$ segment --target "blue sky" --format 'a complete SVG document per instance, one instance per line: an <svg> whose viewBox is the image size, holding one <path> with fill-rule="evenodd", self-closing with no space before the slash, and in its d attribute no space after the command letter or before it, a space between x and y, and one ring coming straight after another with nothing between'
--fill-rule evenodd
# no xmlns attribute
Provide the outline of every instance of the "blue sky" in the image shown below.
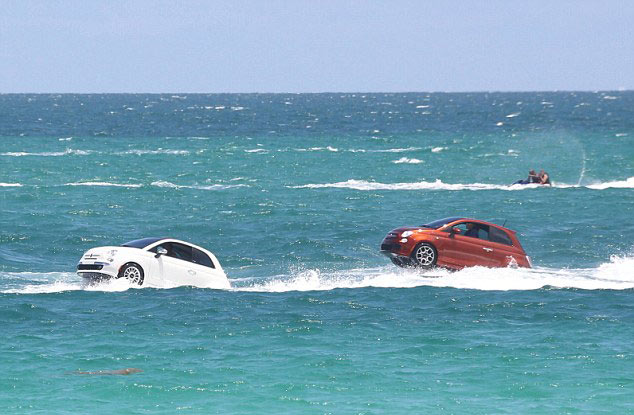
<svg viewBox="0 0 634 415"><path fill-rule="evenodd" d="M634 1L539 0L469 1L290 1L118 1L22 1L0 0L0 93L21 92L335 92L601 90L634 89Z"/></svg>

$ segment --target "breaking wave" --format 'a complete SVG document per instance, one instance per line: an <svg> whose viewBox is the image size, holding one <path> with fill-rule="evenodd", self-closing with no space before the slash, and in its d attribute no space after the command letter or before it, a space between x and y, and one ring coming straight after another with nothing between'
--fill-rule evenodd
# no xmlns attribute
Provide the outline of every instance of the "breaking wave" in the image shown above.
<svg viewBox="0 0 634 415"><path fill-rule="evenodd" d="M402 158L392 161L392 163L399 164L418 164L423 163L423 161L418 159L412 158L402 157Z"/></svg>
<svg viewBox="0 0 634 415"><path fill-rule="evenodd" d="M125 291L133 287L129 284L127 280L121 279L106 281L96 284L88 284L80 277L74 273L58 272L45 273L23 272L21 273L8 273L0 274L0 281L7 287L0 292L10 294L45 294L72 291L101 291L118 292Z"/></svg>
<svg viewBox="0 0 634 415"><path fill-rule="evenodd" d="M222 185L224 184L200 185L179 185L166 181L153 181L149 186L162 188L183 189L212 190L220 190L243 187L249 187L248 185L244 184ZM148 186L144 184L134 184L118 183L108 182L91 181L87 182L80 182L66 183L65 186L83 186L106 187L137 188Z"/></svg>
<svg viewBox="0 0 634 415"><path fill-rule="evenodd" d="M0 155L5 156L17 157L32 156L55 157L63 156L68 155L87 155L92 154L92 151L82 150L66 149L65 151L59 152L36 152L32 153L28 152L10 152L0 153Z"/></svg>
<svg viewBox="0 0 634 415"><path fill-rule="evenodd" d="M346 288L376 287L383 288L412 288L421 286L444 287L490 291L533 290L549 287L561 289L574 288L588 290L608 289L617 290L634 289L634 257L623 257L613 256L609 262L602 264L597 268L559 269L541 267L532 269L516 268L489 268L479 267L467 268L457 272L442 270L419 271L414 269L401 269L390 265L385 267L344 271L305 270L264 280L246 280L232 282L234 290L258 292L319 291Z"/></svg>
<svg viewBox="0 0 634 415"><path fill-rule="evenodd" d="M142 187L142 185L140 184L124 184L105 182L76 182L72 183L66 183L67 186L91 186L112 187L116 187L137 188Z"/></svg>
<svg viewBox="0 0 634 415"><path fill-rule="evenodd" d="M185 150L158 149L156 150L142 150L135 149L127 151L114 153L114 154L119 155L130 155L128 154L137 155L144 155L148 154L152 155L157 154L184 155L189 155L190 153L189 151Z"/></svg>
<svg viewBox="0 0 634 415"><path fill-rule="evenodd" d="M425 286L490 291L535 290L547 287L561 289L606 290L625 290L634 288L634 256L612 256L609 262L604 263L595 268L564 268L560 269L544 267L530 269L520 268L494 268L474 267L455 272L440 269L425 271L413 269L402 269L391 265L382 267L345 270L331 270L309 269L293 271L288 274L269 277L230 279L232 287L227 291L257 292L326 291L336 289L351 289L368 287L387 288L411 288ZM41 273L22 272L24 273L0 273L0 293L15 294L44 294L78 290L116 292L139 288L122 279L106 281L96 284L87 284L77 274L61 272ZM163 287L152 287L167 289L176 287L167 285Z"/></svg>
<svg viewBox="0 0 634 415"><path fill-rule="evenodd" d="M382 183L351 179L344 182L287 186L289 188L305 189L334 188L343 188L366 191L385 190L503 190L512 191L542 188L550 188L536 184L520 185L505 185L478 183L464 184L455 184L445 183L438 179L433 182L426 181L407 183ZM592 184L586 185L572 185L561 183L555 183L551 188L586 188L596 190L602 190L610 188L634 188L634 177L631 177L626 180Z"/></svg>
<svg viewBox="0 0 634 415"><path fill-rule="evenodd" d="M233 188L246 187L250 187L246 184L224 185L220 184L206 185L179 185L166 181L156 181L151 183L152 186L163 188L182 189L212 190L221 190Z"/></svg>

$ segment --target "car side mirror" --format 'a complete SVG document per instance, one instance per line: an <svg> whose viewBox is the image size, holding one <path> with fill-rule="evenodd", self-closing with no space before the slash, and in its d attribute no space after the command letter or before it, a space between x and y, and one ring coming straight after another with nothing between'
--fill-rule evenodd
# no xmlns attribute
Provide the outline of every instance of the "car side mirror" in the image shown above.
<svg viewBox="0 0 634 415"><path fill-rule="evenodd" d="M460 234L461 230L458 228L453 227L449 229L450 237L452 237L456 234Z"/></svg>
<svg viewBox="0 0 634 415"><path fill-rule="evenodd" d="M159 258L161 255L165 255L169 252L163 247L158 247L156 253L155 258Z"/></svg>

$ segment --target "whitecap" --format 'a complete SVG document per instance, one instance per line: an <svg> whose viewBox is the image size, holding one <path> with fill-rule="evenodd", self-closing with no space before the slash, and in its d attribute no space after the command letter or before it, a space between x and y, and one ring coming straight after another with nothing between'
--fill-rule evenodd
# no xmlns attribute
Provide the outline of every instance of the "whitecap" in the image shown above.
<svg viewBox="0 0 634 415"><path fill-rule="evenodd" d="M158 154L183 155L189 155L190 153L189 151L185 150L160 149L154 150L145 150L133 149L127 151L115 153L117 155L128 155L130 154L135 155Z"/></svg>
<svg viewBox="0 0 634 415"><path fill-rule="evenodd" d="M173 188L177 189L182 187L167 181L155 181L150 184L153 186L164 188Z"/></svg>
<svg viewBox="0 0 634 415"><path fill-rule="evenodd" d="M0 155L5 156L19 157L28 156L56 157L68 155L88 155L92 153L92 151L67 149L62 152L36 152L32 153L28 152L12 152L0 153Z"/></svg>
<svg viewBox="0 0 634 415"><path fill-rule="evenodd" d="M518 116L522 113L520 112L517 112L513 113L506 115L506 118L513 118Z"/></svg>
<svg viewBox="0 0 634 415"><path fill-rule="evenodd" d="M182 189L208 190L222 190L234 188L249 187L249 185L243 184L226 185L222 184L202 185L179 185L172 183L168 181L155 181L150 184L153 186L161 188Z"/></svg>
<svg viewBox="0 0 634 415"><path fill-rule="evenodd" d="M110 187L115 187L134 188L138 188L142 186L141 184L125 184L106 182L75 182L71 183L66 183L67 186L87 186Z"/></svg>
<svg viewBox="0 0 634 415"><path fill-rule="evenodd" d="M418 159L412 158L402 157L402 158L392 161L392 163L399 164L418 164L423 163L423 161Z"/></svg>
<svg viewBox="0 0 634 415"><path fill-rule="evenodd" d="M421 150L421 148L419 147L409 147L405 148L396 148L388 149L372 150L368 150L368 152L387 153L395 153L408 152Z"/></svg>
<svg viewBox="0 0 634 415"><path fill-rule="evenodd" d="M448 149L447 147L435 147L431 149L431 152L437 153L442 151Z"/></svg>
<svg viewBox="0 0 634 415"><path fill-rule="evenodd" d="M23 185L19 183L0 183L0 187L22 187Z"/></svg>
<svg viewBox="0 0 634 415"><path fill-rule="evenodd" d="M350 289L366 287L393 288L411 288L423 286L444 287L490 291L535 290L550 287L566 289L571 288L590 290L608 289L615 290L626 290L634 288L634 258L630 256L612 256L609 261L594 268L558 268L538 267L530 269L524 268L496 268L474 267L455 272L441 269L430 270L402 269L392 266L345 270L328 270L312 269L291 271L288 275L278 275L264 280L234 281L235 291L276 292L303 291L323 291L346 288Z"/></svg>
<svg viewBox="0 0 634 415"><path fill-rule="evenodd" d="M634 177L627 178L629 179L618 181L614 181L602 183L591 184L584 186L591 189L602 190L610 188L634 188Z"/></svg>
<svg viewBox="0 0 634 415"><path fill-rule="evenodd" d="M321 184L311 184L291 186L286 186L289 188L306 189L333 188L344 188L365 191L388 190L484 190L506 190L510 191L532 189L543 187L548 187L536 184L522 185L503 185L479 183L463 184L451 184L445 183L438 179L433 182L429 182L425 181L408 183L387 183L373 182L351 179L344 182L329 183Z"/></svg>

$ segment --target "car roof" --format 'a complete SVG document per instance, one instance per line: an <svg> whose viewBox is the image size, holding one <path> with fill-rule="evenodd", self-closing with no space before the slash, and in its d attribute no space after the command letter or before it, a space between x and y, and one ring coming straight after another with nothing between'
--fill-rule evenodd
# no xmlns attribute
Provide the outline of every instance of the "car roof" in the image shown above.
<svg viewBox="0 0 634 415"><path fill-rule="evenodd" d="M121 246L125 247L129 247L136 248L145 249L153 245L156 245L163 242L172 242L184 244L204 251L208 253L212 253L208 249L190 242L174 238L168 237L147 237L149 238L144 238L127 242Z"/></svg>
<svg viewBox="0 0 634 415"><path fill-rule="evenodd" d="M170 238L146 237L148 238L145 238L129 241L121 245L121 246L125 247L144 248L159 241L167 239L172 239Z"/></svg>

